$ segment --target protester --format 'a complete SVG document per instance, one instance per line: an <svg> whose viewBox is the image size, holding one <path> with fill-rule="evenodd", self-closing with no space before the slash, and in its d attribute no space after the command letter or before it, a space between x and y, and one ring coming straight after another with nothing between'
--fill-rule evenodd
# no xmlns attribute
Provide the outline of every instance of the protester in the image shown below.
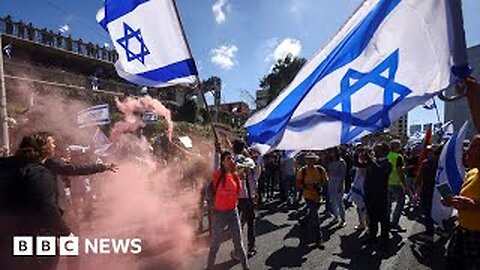
<svg viewBox="0 0 480 270"><path fill-rule="evenodd" d="M368 152L367 148L360 147L355 151L353 159L353 164L355 167L355 176L350 191L352 201L354 202L356 206L359 224L354 228L357 230L362 230L366 229L367 223L367 214L365 204L365 193L364 188L366 173L366 163L368 159Z"/></svg>
<svg viewBox="0 0 480 270"><path fill-rule="evenodd" d="M235 140L233 143L233 151L235 155L234 160L235 161L236 173L239 178L241 187L239 196L238 209L242 220L246 221L247 225L248 252L248 256L253 256L256 254L255 237L255 223L254 198L257 193L257 183L255 177L255 172L256 164L252 159L242 154L245 152L245 144L239 140Z"/></svg>
<svg viewBox="0 0 480 270"><path fill-rule="evenodd" d="M329 189L331 208L334 215L334 223L337 223L340 219L340 227L346 227L345 214L345 209L343 201L343 196L345 188L345 180L347 173L347 167L345 161L340 157L338 148L333 148L328 151L329 155L329 160L328 164L327 169L329 180Z"/></svg>
<svg viewBox="0 0 480 270"><path fill-rule="evenodd" d="M229 152L222 152L220 159L220 168L214 174L212 184L214 192L214 205L211 228L212 232L212 236L208 258L207 269L212 269L214 265L216 256L222 241L224 228L228 226L236 252L230 254L238 256L244 270L248 269L247 258L243 243L238 212L237 208L238 202L238 198L241 188L240 180L235 171L235 166L232 154Z"/></svg>
<svg viewBox="0 0 480 270"><path fill-rule="evenodd" d="M63 219L57 201L58 193L56 180L54 175L44 167L46 160L54 155L55 147L55 140L51 135L45 132L37 132L24 137L21 142L15 155L11 157L0 159L0 176L2 183L1 193L2 203L0 207L1 227L0 264L4 264L0 269L13 269L18 270L37 269L41 270L56 269L59 257L51 256L11 257L11 240L13 235L40 236L55 236L68 235L70 231Z"/></svg>
<svg viewBox="0 0 480 270"><path fill-rule="evenodd" d="M292 204L296 201L297 195L296 196L295 179L296 177L295 162L294 158L286 156L285 151L282 157L282 163L281 167L282 173L282 178L283 188L282 192L284 193L283 198L285 200L290 204Z"/></svg>
<svg viewBox="0 0 480 270"><path fill-rule="evenodd" d="M408 204L409 204L411 208L412 206L414 209L417 203L417 191L419 190L419 186L417 184L416 179L418 179L416 176L416 168L418 163L419 155L418 147L413 147L407 154L405 158L405 168L406 180L408 187L408 189L411 191L407 193L409 200Z"/></svg>
<svg viewBox="0 0 480 270"><path fill-rule="evenodd" d="M353 158L351 154L350 147L346 145L343 145L339 147L340 153L340 157L345 161L346 165L345 187L345 193L351 192L350 191L350 189L354 179L353 160Z"/></svg>
<svg viewBox="0 0 480 270"><path fill-rule="evenodd" d="M276 157L275 153L270 153L264 156L265 169L264 174L264 182L266 201L272 201L274 197L274 188L276 181L275 181L277 173L277 164Z"/></svg>
<svg viewBox="0 0 480 270"><path fill-rule="evenodd" d="M451 197L444 198L443 202L446 206L453 207L458 210L458 225L450 240L447 250L447 265L448 269L460 269L473 270L480 269L480 176L480 135L476 135L471 142L469 147L466 152L466 167L470 168L465 176L460 193L460 195Z"/></svg>
<svg viewBox="0 0 480 270"><path fill-rule="evenodd" d="M313 153L308 153L305 157L307 165L299 170L297 174L297 185L299 189L303 190L303 195L305 199L308 211L308 223L310 226L310 233L314 235L315 242L319 248L323 248L323 238L320 227L318 212L320 206L321 190L324 183L328 182L328 177L326 171L322 166L314 165L318 158L318 156Z"/></svg>
<svg viewBox="0 0 480 270"><path fill-rule="evenodd" d="M433 242L434 230L434 222L431 215L433 195L435 186L435 182L437 174L438 163L442 148L440 147L433 148L431 146L427 153L427 158L421 165L417 183L421 183L420 190L420 198L421 206L424 216L425 223L424 224L426 228L425 234L421 234L421 238L429 242Z"/></svg>
<svg viewBox="0 0 480 270"><path fill-rule="evenodd" d="M388 204L388 187L389 177L392 170L392 166L387 158L390 149L386 143L379 143L374 147L374 151L376 160L370 157L367 160L365 184L365 203L369 219L368 226L369 231L368 232L367 244L372 245L378 244L377 243L378 224L380 223L381 227L381 234L380 243L382 247L387 245L389 238L389 227Z"/></svg>
<svg viewBox="0 0 480 270"><path fill-rule="evenodd" d="M388 183L389 205L389 213L392 207L392 204L395 200L396 204L394 211L391 216L391 228L396 230L399 232L405 232L406 230L400 226L399 222L405 203L405 193L409 192L405 177L404 166L405 162L403 156L399 153L402 149L402 145L400 140L392 140L390 143L391 152L388 155L388 159L392 166L392 170L390 174Z"/></svg>

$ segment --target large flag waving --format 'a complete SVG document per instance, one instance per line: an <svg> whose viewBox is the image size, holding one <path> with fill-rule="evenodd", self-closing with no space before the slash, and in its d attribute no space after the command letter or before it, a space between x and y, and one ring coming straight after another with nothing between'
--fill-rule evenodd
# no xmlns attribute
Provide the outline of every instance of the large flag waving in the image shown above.
<svg viewBox="0 0 480 270"><path fill-rule="evenodd" d="M127 80L140 85L159 87L175 84L190 84L195 82L197 73L196 67L183 34L182 27L176 11L174 0L105 0L104 7L97 14L97 21L110 35L114 46L119 55L119 60L114 64L118 74Z"/></svg>
<svg viewBox="0 0 480 270"><path fill-rule="evenodd" d="M432 98L437 92L446 88L453 82L451 73L455 27L451 27L450 14L450 5L460 1L439 0L367 0L363 4L327 46L313 57L300 71L288 87L268 106L251 117L246 124L249 143L263 152L279 149L297 150L310 149L322 149L352 141L364 135L387 127L410 110Z"/></svg>
<svg viewBox="0 0 480 270"><path fill-rule="evenodd" d="M465 168L463 164L463 142L465 138L468 125L468 121L466 121L458 132L454 133L450 139L445 145L441 154L438 165L436 183L432 204L432 213L431 211L432 218L440 227L444 228L444 221L450 218L453 213L453 208L445 207L441 202L441 197L447 195L459 195L465 174ZM445 193L447 194L441 194L441 192Z"/></svg>

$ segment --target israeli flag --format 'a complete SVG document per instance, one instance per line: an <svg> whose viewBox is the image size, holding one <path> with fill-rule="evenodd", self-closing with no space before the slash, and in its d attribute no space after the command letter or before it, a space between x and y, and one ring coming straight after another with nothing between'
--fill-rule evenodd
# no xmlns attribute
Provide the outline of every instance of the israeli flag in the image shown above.
<svg viewBox="0 0 480 270"><path fill-rule="evenodd" d="M103 105L99 105L93 106L85 110L80 111L77 116L77 121L80 128L83 128L89 126L107 125L111 123L109 112L109 105L107 104L101 104Z"/></svg>
<svg viewBox="0 0 480 270"><path fill-rule="evenodd" d="M248 132L248 143L263 153L276 149L298 150L323 149L350 142L369 133L387 128L399 118L418 105L422 104L453 83L453 77L450 70L453 63L453 32L456 27L451 27L449 14L451 6L460 1L440 0L366 0L326 47L314 56L300 71L288 87L268 106L251 117L245 125Z"/></svg>
<svg viewBox="0 0 480 270"><path fill-rule="evenodd" d="M442 125L441 130L442 135L443 133L443 138L446 139L450 139L452 136L454 132L453 120L451 120Z"/></svg>
<svg viewBox="0 0 480 270"><path fill-rule="evenodd" d="M97 21L110 35L114 46L119 55L119 59L114 65L120 77L136 84L155 87L161 87L176 84L193 84L196 80L197 70L193 59L190 53L176 10L174 0L105 0L104 7L97 14Z"/></svg>
<svg viewBox="0 0 480 270"><path fill-rule="evenodd" d="M112 143L104 133L98 128L97 129L92 139L93 148L95 148L94 153L100 156L104 156L108 155L107 150L111 147Z"/></svg>
<svg viewBox="0 0 480 270"><path fill-rule="evenodd" d="M458 132L454 133L448 142L444 146L439 160L436 180L432 204L432 210L431 215L433 220L442 228L444 228L444 221L450 218L454 213L453 208L446 207L441 202L442 196L447 196L458 195L460 193L466 170L463 164L463 142L465 138L468 125L468 121L466 121Z"/></svg>
<svg viewBox="0 0 480 270"><path fill-rule="evenodd" d="M151 112L145 112L143 115L142 119L145 124L148 125L153 125L158 121L158 117L155 113Z"/></svg>

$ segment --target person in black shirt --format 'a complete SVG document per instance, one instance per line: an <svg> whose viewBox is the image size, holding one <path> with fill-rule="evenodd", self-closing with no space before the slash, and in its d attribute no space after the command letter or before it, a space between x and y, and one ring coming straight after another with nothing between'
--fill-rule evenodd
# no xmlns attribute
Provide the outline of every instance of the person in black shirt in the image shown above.
<svg viewBox="0 0 480 270"><path fill-rule="evenodd" d="M434 222L431 216L432 204L434 190L435 186L435 182L437 174L438 162L442 149L441 147L437 147L428 149L428 155L426 160L422 162L419 173L418 177L418 181L420 185L420 205L423 212L425 216L425 220L424 224L426 228L425 234L420 237L431 243L433 242L434 230Z"/></svg>
<svg viewBox="0 0 480 270"><path fill-rule="evenodd" d="M392 166L387 158L389 151L389 146L384 143L380 143L374 146L374 149L376 161L371 158L367 161L367 168L364 188L365 196L365 203L369 219L368 228L369 226L369 231L367 244L376 244L377 242L378 223L381 223L381 244L386 245L388 241L389 237L388 189L388 184L389 176L392 170Z"/></svg>
<svg viewBox="0 0 480 270"><path fill-rule="evenodd" d="M0 159L0 177L1 181L0 192L0 197L3 198L0 204L0 269L13 269L17 270L28 269L55 269L58 262L58 256L34 257L12 257L12 237L16 235L33 236L55 236L68 235L70 231L63 219L57 201L57 184L54 175L43 166L46 160L53 156L55 148L54 139L46 133L38 132L24 137L15 156Z"/></svg>

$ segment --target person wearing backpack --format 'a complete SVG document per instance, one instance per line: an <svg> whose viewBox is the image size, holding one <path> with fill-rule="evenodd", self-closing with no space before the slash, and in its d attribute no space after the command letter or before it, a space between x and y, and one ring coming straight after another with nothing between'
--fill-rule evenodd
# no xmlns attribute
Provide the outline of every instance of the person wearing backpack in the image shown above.
<svg viewBox="0 0 480 270"><path fill-rule="evenodd" d="M238 256L244 270L248 268L247 258L243 243L238 212L237 208L238 204L238 197L240 193L241 186L239 178L235 170L235 165L232 154L226 150L220 157L220 168L215 171L211 187L213 194L213 199L212 222L211 227L212 235L207 265L207 269L212 269L214 265L216 256L223 238L223 229L228 226L235 249L235 254Z"/></svg>
<svg viewBox="0 0 480 270"><path fill-rule="evenodd" d="M303 191L303 195L305 199L308 211L308 223L310 226L310 232L313 233L316 243L319 248L323 248L323 237L320 228L318 212L320 206L320 202L322 191L322 186L329 180L325 169L321 166L315 165L315 163L318 159L318 156L313 153L308 153L305 157L306 163L307 165L299 170L297 174L297 188Z"/></svg>

